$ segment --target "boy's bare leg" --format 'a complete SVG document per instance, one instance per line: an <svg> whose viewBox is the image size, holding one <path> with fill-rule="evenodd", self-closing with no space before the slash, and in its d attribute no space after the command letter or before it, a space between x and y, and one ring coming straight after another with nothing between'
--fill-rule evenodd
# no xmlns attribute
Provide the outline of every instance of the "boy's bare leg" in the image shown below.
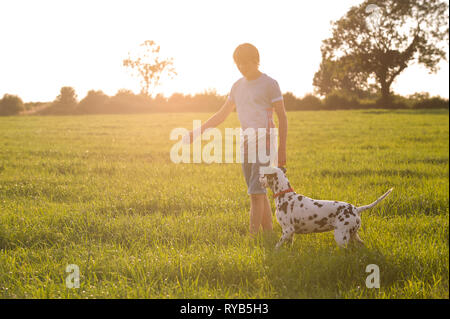
<svg viewBox="0 0 450 319"><path fill-rule="evenodd" d="M266 193L264 197L264 208L262 220L262 225L263 231L267 231L269 232L273 230L272 217L272 213L270 203Z"/></svg>
<svg viewBox="0 0 450 319"><path fill-rule="evenodd" d="M269 232L273 230L272 218L272 214L270 204L268 199L267 194L251 194L250 224L250 231L251 235L256 235L261 227L263 231L267 231Z"/></svg>
<svg viewBox="0 0 450 319"><path fill-rule="evenodd" d="M264 198L265 194L251 194L250 197L251 201L250 218L250 234L254 236L255 235L257 234L261 226L265 207Z"/></svg>

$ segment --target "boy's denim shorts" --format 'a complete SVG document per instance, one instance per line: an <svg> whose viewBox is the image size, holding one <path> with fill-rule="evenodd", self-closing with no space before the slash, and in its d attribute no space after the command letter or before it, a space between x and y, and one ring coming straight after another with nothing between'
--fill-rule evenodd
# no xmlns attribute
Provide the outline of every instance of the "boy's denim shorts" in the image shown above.
<svg viewBox="0 0 450 319"><path fill-rule="evenodd" d="M256 158L256 163L249 163L245 160L242 164L242 168L244 176L248 189L247 194L266 194L267 190L260 185L259 178L259 168L265 166L269 166L270 162L262 164Z"/></svg>

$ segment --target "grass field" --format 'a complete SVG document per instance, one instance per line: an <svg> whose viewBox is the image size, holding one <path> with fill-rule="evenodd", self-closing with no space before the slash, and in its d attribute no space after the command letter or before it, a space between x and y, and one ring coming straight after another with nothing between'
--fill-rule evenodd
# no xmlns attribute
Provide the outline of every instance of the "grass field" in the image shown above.
<svg viewBox="0 0 450 319"><path fill-rule="evenodd" d="M338 249L332 233L297 235L293 245L274 251L281 230L274 217L275 235L259 236L256 242L248 237L249 202L240 164L173 164L168 155L174 142L169 140L169 132L176 127L192 128L192 119L206 120L211 114L164 114L60 117L0 117L0 298L449 298L449 114L447 110L425 111L398 111L366 110L357 111L289 112L287 176L297 192L313 198L340 200L358 205L369 204L393 186L394 192L377 207L363 213L360 235L366 244L365 248ZM77 264L80 270L80 289L70 289L65 286L67 264ZM380 267L380 289L366 289L366 267L371 263ZM234 113L221 127L239 127L237 117Z"/></svg>

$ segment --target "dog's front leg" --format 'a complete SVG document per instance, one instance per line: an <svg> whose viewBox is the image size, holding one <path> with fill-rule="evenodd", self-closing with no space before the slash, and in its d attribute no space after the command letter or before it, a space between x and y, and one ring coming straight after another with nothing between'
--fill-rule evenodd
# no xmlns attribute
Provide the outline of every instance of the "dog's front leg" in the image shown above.
<svg viewBox="0 0 450 319"><path fill-rule="evenodd" d="M275 248L278 249L280 248L282 244L286 241L292 241L293 233L294 235L294 230L292 229L287 229L282 231L282 235L279 241L276 245Z"/></svg>

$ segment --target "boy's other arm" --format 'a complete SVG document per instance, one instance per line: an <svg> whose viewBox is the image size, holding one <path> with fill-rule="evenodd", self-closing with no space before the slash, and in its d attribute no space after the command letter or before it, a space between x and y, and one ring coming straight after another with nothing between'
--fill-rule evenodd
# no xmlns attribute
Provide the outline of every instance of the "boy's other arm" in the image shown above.
<svg viewBox="0 0 450 319"><path fill-rule="evenodd" d="M233 102L228 99L226 101L219 111L218 111L204 123L201 127L201 128L200 134L204 132L206 129L216 127L226 120L229 114L234 110L235 106L234 102ZM189 134L190 142L193 142L193 131L190 131Z"/></svg>
<svg viewBox="0 0 450 319"><path fill-rule="evenodd" d="M286 113L283 100L275 102L272 104L274 108L278 118L279 122L279 137L278 160L278 166L281 167L286 165L286 148L287 132L288 126Z"/></svg>

